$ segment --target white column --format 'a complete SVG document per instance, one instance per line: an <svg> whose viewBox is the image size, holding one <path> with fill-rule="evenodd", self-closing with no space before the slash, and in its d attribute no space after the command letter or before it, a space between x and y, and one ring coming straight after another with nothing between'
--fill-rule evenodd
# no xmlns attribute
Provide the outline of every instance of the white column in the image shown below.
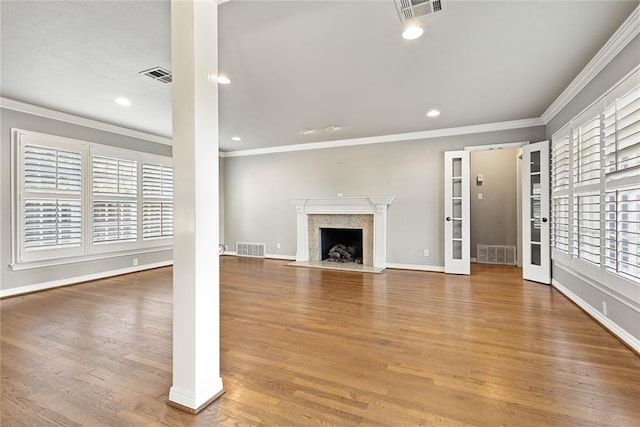
<svg viewBox="0 0 640 427"><path fill-rule="evenodd" d="M219 238L218 161L218 91L216 79L218 62L217 53L217 5L214 1L172 0L171 9L173 124L174 216L173 341L173 383L169 393L169 404L194 413L199 411L224 392L220 375L219 304L219 260L217 247Z"/></svg>
<svg viewBox="0 0 640 427"><path fill-rule="evenodd" d="M296 261L300 261L304 262L309 260L309 247L308 224L308 216L305 212L304 206L296 206L297 216L297 242Z"/></svg>
<svg viewBox="0 0 640 427"><path fill-rule="evenodd" d="M373 262L374 267L379 268L386 268L386 226L387 204L380 204L375 206L374 223Z"/></svg>

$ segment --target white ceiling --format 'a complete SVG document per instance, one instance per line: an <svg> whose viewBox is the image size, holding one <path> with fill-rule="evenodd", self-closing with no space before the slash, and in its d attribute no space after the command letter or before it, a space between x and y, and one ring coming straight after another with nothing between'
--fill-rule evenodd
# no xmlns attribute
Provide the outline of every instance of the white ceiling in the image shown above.
<svg viewBox="0 0 640 427"><path fill-rule="evenodd" d="M393 0L347 1L253 1L233 0L219 6L219 70L231 78L233 84L220 87L220 148L225 151L410 132L539 117L600 49L637 5L638 1L448 1L446 10L427 18L424 37L407 42L399 36L402 28ZM162 136L171 136L171 87L137 74L156 65L170 69L170 1L17 1L1 1L1 96ZM112 101L119 95L131 99L132 107L120 107ZM431 120L424 115L431 107L443 111L440 117ZM303 127L319 130L310 136L297 133ZM333 133L321 129L334 124L343 127ZM233 135L242 136L242 142L231 141Z"/></svg>

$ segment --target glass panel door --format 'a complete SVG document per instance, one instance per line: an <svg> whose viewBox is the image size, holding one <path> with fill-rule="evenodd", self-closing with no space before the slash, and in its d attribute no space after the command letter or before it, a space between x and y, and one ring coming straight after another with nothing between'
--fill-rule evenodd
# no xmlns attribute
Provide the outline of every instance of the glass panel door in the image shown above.
<svg viewBox="0 0 640 427"><path fill-rule="evenodd" d="M444 200L445 206L444 212L445 222L445 272L455 274L470 274L470 223L469 200L469 151L454 151L445 153L445 196Z"/></svg>
<svg viewBox="0 0 640 427"><path fill-rule="evenodd" d="M523 228L523 278L543 283L550 283L550 252L549 239L550 235L549 206L549 145L547 141L523 146L523 210L525 214Z"/></svg>

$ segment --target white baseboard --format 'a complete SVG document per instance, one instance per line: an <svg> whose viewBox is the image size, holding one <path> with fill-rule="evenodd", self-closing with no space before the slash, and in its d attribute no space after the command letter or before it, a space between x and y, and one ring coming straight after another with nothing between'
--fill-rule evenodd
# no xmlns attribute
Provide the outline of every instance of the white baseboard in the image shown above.
<svg viewBox="0 0 640 427"><path fill-rule="evenodd" d="M436 272L444 272L444 266L434 266L422 265L404 264L390 263L386 263L386 268L392 269L413 270L421 271Z"/></svg>
<svg viewBox="0 0 640 427"><path fill-rule="evenodd" d="M612 333L635 351L640 354L640 340L630 334L629 333L588 303L558 282L556 280L552 280L552 286L585 311Z"/></svg>
<svg viewBox="0 0 640 427"><path fill-rule="evenodd" d="M36 284L17 287L4 290L0 290L0 298L2 298L50 289L63 286L94 280L145 270L172 265L174 260L170 260L149 264L134 266L126 268L101 272L88 275L72 277L53 281Z"/></svg>
<svg viewBox="0 0 640 427"><path fill-rule="evenodd" d="M282 260L295 261L296 257L291 255L269 254L265 254L264 258L271 259L277 259ZM236 251L225 251L223 255L232 256L238 256Z"/></svg>
<svg viewBox="0 0 640 427"><path fill-rule="evenodd" d="M295 261L297 257L288 255L272 254L265 254L265 257L271 259L277 259L282 260Z"/></svg>

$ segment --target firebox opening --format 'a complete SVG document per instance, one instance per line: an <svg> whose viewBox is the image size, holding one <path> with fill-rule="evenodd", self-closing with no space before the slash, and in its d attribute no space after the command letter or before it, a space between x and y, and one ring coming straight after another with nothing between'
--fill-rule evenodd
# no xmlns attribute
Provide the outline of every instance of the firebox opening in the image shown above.
<svg viewBox="0 0 640 427"><path fill-rule="evenodd" d="M362 263L363 255L363 229L329 228L320 228L320 259L323 260L338 262L349 262Z"/></svg>

